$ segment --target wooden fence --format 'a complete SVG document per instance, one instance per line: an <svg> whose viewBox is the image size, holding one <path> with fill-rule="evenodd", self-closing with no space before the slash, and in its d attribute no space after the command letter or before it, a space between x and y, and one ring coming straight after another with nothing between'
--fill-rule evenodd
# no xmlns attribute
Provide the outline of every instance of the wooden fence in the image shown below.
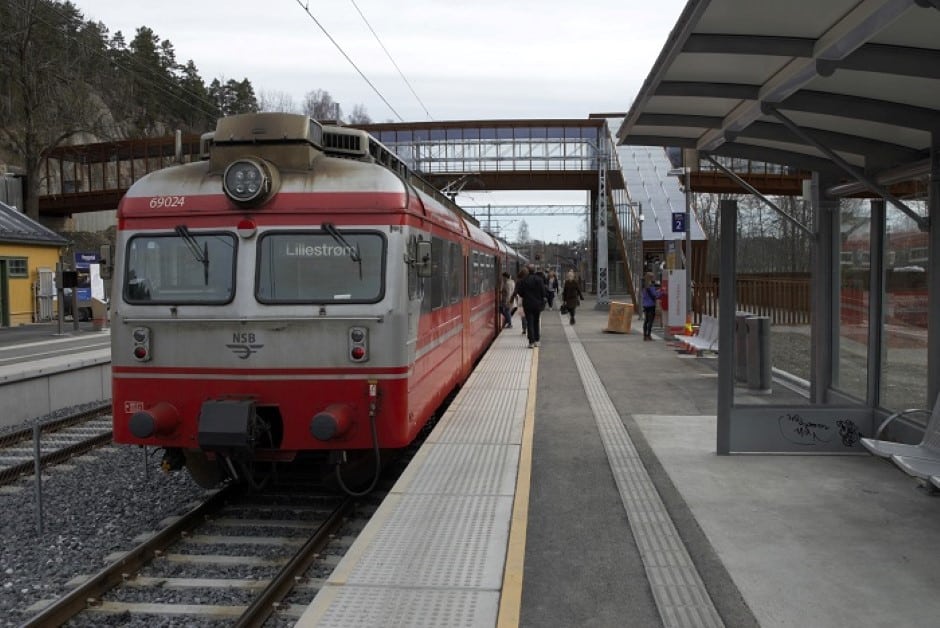
<svg viewBox="0 0 940 628"><path fill-rule="evenodd" d="M808 276L788 276L783 278L768 276L756 276L738 277L736 283L736 304L738 310L747 311L754 315L770 317L772 325L804 325L810 323L810 289L809 280ZM718 305L719 287L717 278L708 283L693 286L692 300L695 322L700 323L702 315L718 316Z"/></svg>

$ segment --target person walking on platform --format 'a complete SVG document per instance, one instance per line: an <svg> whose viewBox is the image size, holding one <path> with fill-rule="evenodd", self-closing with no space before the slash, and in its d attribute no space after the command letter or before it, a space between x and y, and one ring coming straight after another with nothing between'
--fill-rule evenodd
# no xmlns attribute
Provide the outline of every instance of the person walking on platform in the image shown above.
<svg viewBox="0 0 940 628"><path fill-rule="evenodd" d="M530 265L528 269L528 273L524 278L517 282L515 292L522 300L522 304L525 314L527 335L530 348L538 347L540 339L540 314L547 301L547 290L546 283L543 278L536 274L534 267Z"/></svg>
<svg viewBox="0 0 940 628"><path fill-rule="evenodd" d="M662 290L654 283L654 276L652 272L647 272L645 276L645 287L642 294L642 305L644 313L643 331L644 341L653 341L651 334L656 310L656 302L662 298Z"/></svg>
<svg viewBox="0 0 940 628"><path fill-rule="evenodd" d="M555 297L559 289L559 283L555 271L550 271L547 278L548 284L548 308L553 310Z"/></svg>
<svg viewBox="0 0 940 628"><path fill-rule="evenodd" d="M527 332L527 323L525 315L525 311L520 298L515 290L510 298L512 306L511 309L511 314L515 314L518 309L520 319L521 333L526 336ZM515 280L515 287L529 274L528 268L523 266L519 271Z"/></svg>
<svg viewBox="0 0 940 628"><path fill-rule="evenodd" d="M569 321L570 325L575 325L575 312L583 297L577 280L573 271L569 271L566 276L562 292L562 297L564 308L563 313L566 311L569 315Z"/></svg>
<svg viewBox="0 0 940 628"><path fill-rule="evenodd" d="M513 301L513 295L515 291L515 283L508 272L504 271L502 274L503 280L501 288L501 297L500 310L504 320L504 328L512 328L512 313L511 309Z"/></svg>

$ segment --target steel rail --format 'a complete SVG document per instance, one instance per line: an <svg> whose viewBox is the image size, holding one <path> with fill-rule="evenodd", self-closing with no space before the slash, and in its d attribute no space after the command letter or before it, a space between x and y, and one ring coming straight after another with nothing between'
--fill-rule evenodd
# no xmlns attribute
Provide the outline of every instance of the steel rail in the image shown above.
<svg viewBox="0 0 940 628"><path fill-rule="evenodd" d="M69 427L75 424L80 423L112 407L111 400L108 400L88 409L57 419L41 423L44 432L52 432L65 427ZM25 440L30 440L33 436L33 427L22 428L0 434L0 447L4 447Z"/></svg>
<svg viewBox="0 0 940 628"><path fill-rule="evenodd" d="M55 601L49 606L23 624L19 628L45 628L49 626L60 626L98 600L102 595L115 587L152 560L157 553L179 540L183 533L189 531L202 524L204 518L222 508L228 500L237 494L241 487L233 483L229 483L205 501L140 545L130 551L123 557L92 576L85 582Z"/></svg>
<svg viewBox="0 0 940 628"><path fill-rule="evenodd" d="M317 558L319 553L330 541L332 536L352 510L357 501L353 497L347 497L321 525L271 581L268 585L253 601L234 625L235 628L260 628L277 609L279 604L295 585L296 578L301 577Z"/></svg>
<svg viewBox="0 0 940 628"><path fill-rule="evenodd" d="M40 456L40 469L65 461L72 457L86 452L102 444L110 442L113 436L113 432L109 431L61 448ZM29 460L0 470L0 485L8 484L17 478L35 472L35 460Z"/></svg>
<svg viewBox="0 0 940 628"><path fill-rule="evenodd" d="M40 469L63 461L111 441L114 433L110 430L75 443L54 450L40 456ZM111 408L110 402L88 410L41 425L43 433L53 433L61 429L77 425ZM35 458L7 467L0 468L0 486L5 485L24 475L28 475L35 472ZM24 428L5 435L0 441L0 449L32 439L33 435L33 428Z"/></svg>

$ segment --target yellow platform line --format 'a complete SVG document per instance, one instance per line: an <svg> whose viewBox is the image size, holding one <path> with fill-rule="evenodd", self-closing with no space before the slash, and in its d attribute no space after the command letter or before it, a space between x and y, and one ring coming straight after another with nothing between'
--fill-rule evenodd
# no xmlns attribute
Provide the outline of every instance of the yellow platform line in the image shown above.
<svg viewBox="0 0 940 628"><path fill-rule="evenodd" d="M508 545L496 628L514 628L519 625L523 579L531 473L534 423L535 415L539 350L536 347L533 351L532 363L523 429L519 463Z"/></svg>

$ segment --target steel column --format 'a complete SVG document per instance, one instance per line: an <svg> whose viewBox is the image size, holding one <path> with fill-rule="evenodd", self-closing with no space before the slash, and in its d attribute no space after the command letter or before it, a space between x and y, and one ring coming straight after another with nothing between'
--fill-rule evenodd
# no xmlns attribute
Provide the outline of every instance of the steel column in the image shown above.
<svg viewBox="0 0 940 628"><path fill-rule="evenodd" d="M718 455L726 455L730 453L732 407L734 398L734 352L736 293L736 277L737 201L723 198L720 202L719 214L720 226L719 300L719 315L718 319L719 331L717 419L716 450Z"/></svg>
<svg viewBox="0 0 940 628"><path fill-rule="evenodd" d="M928 257L928 319L937 321L940 316L940 132L933 132L931 140L929 189L928 198L928 232L929 236ZM940 393L940 325L932 324L928 326L927 391L926 407L931 408Z"/></svg>
<svg viewBox="0 0 940 628"><path fill-rule="evenodd" d="M598 160L598 193L596 201L596 239L597 271L596 298L595 309L608 309L610 305L609 277L608 230L607 226L608 216L608 209L607 198L608 194L607 179L607 171L608 165L606 149L607 139L602 137L599 141Z"/></svg>

